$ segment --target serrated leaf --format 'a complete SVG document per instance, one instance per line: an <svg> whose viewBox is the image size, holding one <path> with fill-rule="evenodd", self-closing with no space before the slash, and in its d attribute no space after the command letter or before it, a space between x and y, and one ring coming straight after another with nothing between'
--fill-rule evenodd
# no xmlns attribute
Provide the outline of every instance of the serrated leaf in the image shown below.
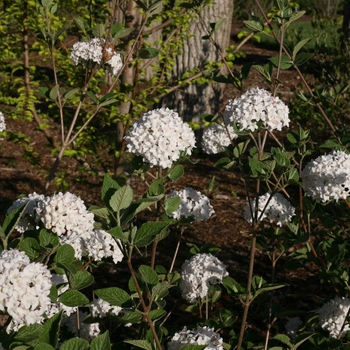
<svg viewBox="0 0 350 350"><path fill-rule="evenodd" d="M94 282L94 278L88 271L84 270L80 270L75 274L74 274L70 280L70 285L72 289L78 290L83 289L89 286Z"/></svg>
<svg viewBox="0 0 350 350"><path fill-rule="evenodd" d="M60 350L88 350L90 349L90 345L87 340L80 338L72 338L65 342L60 348Z"/></svg>
<svg viewBox="0 0 350 350"><path fill-rule="evenodd" d="M31 342L33 340L38 339L40 333L43 326L42 324L32 324L34 325L25 326L21 327L18 332L14 336L15 341L19 341L27 343Z"/></svg>
<svg viewBox="0 0 350 350"><path fill-rule="evenodd" d="M149 59L157 56L158 55L160 50L155 48L141 48L138 52L138 57L142 58L143 59Z"/></svg>
<svg viewBox="0 0 350 350"><path fill-rule="evenodd" d="M157 273L150 267L146 265L142 265L139 267L139 271L142 279L145 283L149 284L154 285L158 284L159 280Z"/></svg>
<svg viewBox="0 0 350 350"><path fill-rule="evenodd" d="M43 343L46 343L51 345L56 349L58 341L59 330L62 317L62 312L59 312L45 322L41 330L39 337L39 341Z"/></svg>
<svg viewBox="0 0 350 350"><path fill-rule="evenodd" d="M47 248L53 248L58 246L59 244L59 240L58 236L53 233L46 230L47 229L42 229L39 234L39 237L40 245Z"/></svg>
<svg viewBox="0 0 350 350"><path fill-rule="evenodd" d="M83 306L84 306L90 303L88 299L85 295L78 291L74 290L69 290L60 295L58 299L58 300L65 305L70 307Z"/></svg>
<svg viewBox="0 0 350 350"><path fill-rule="evenodd" d="M179 208L180 202L180 198L178 197L170 197L166 199L164 203L164 209L168 216L174 212Z"/></svg>
<svg viewBox="0 0 350 350"><path fill-rule="evenodd" d="M51 91L49 93L49 97L50 99L55 101L57 99L59 91L59 85L57 85L59 84L55 85L55 87L51 89Z"/></svg>
<svg viewBox="0 0 350 350"><path fill-rule="evenodd" d="M293 50L292 59L294 62L297 54L303 46L307 44L311 39L312 38L307 38L305 39L304 39L297 43Z"/></svg>
<svg viewBox="0 0 350 350"><path fill-rule="evenodd" d="M106 332L93 339L91 343L91 350L110 350L111 348L111 346L109 337L109 333L107 330Z"/></svg>
<svg viewBox="0 0 350 350"><path fill-rule="evenodd" d="M149 350L153 350L151 343L150 343L146 340L126 340L123 342L128 343L142 349Z"/></svg>
<svg viewBox="0 0 350 350"><path fill-rule="evenodd" d="M141 225L141 227L137 230L133 243L135 246L140 247L146 246L150 244L162 230L169 226L171 223L175 223L177 221L172 221L174 222L147 222Z"/></svg>
<svg viewBox="0 0 350 350"><path fill-rule="evenodd" d="M73 247L68 244L63 244L65 245L60 246L57 251L55 256L54 261L63 265L68 265L72 263L74 259L75 252Z"/></svg>
<svg viewBox="0 0 350 350"><path fill-rule="evenodd" d="M293 63L287 56L283 55L281 57L280 67L282 70L289 69L291 66L292 68ZM275 65L273 66L278 67L279 62L279 58L278 56L274 56L276 57L269 58L269 62L270 61Z"/></svg>
<svg viewBox="0 0 350 350"><path fill-rule="evenodd" d="M108 287L110 288L99 289L94 291L94 292L98 297L114 306L126 307L130 307L132 305L130 295L122 289L115 287Z"/></svg>
<svg viewBox="0 0 350 350"><path fill-rule="evenodd" d="M25 252L28 257L33 260L37 258L39 256L40 252L40 247L38 243L35 239L31 237L27 237L22 240L19 245L19 249L24 252Z"/></svg>
<svg viewBox="0 0 350 350"><path fill-rule="evenodd" d="M120 210L128 208L129 206L132 202L133 196L133 192L132 188L128 185L126 185L117 190L112 196L109 202L110 207L116 212L120 212Z"/></svg>
<svg viewBox="0 0 350 350"><path fill-rule="evenodd" d="M174 182L178 181L184 174L184 169L183 165L179 164L170 170L170 171L167 175L170 180Z"/></svg>

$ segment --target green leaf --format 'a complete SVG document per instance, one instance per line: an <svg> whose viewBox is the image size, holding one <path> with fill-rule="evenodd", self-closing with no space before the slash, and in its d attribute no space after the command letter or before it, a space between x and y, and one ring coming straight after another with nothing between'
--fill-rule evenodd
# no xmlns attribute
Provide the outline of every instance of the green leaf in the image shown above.
<svg viewBox="0 0 350 350"><path fill-rule="evenodd" d="M33 350L55 350L55 348L54 348L50 345L46 343L40 343L36 345Z"/></svg>
<svg viewBox="0 0 350 350"><path fill-rule="evenodd" d="M86 95L90 97L92 101L96 104L100 103L99 102L94 93L90 91L86 91Z"/></svg>
<svg viewBox="0 0 350 350"><path fill-rule="evenodd" d="M75 88L71 90L66 93L65 92L64 98L67 100L81 90L79 88Z"/></svg>
<svg viewBox="0 0 350 350"><path fill-rule="evenodd" d="M80 338L72 338L65 342L60 348L60 350L89 350L90 348L90 346L87 340Z"/></svg>
<svg viewBox="0 0 350 350"><path fill-rule="evenodd" d="M150 267L145 265L142 265L139 267L139 271L142 278L144 282L148 283L146 284L154 285L158 284L159 280L157 273Z"/></svg>
<svg viewBox="0 0 350 350"><path fill-rule="evenodd" d="M165 189L163 183L164 179L162 178L159 179L153 182L149 188L148 192L150 196L156 196L164 194Z"/></svg>
<svg viewBox="0 0 350 350"><path fill-rule="evenodd" d="M100 106L101 107L109 105L115 103L119 102L118 101L117 99L111 99L107 100L99 104Z"/></svg>
<svg viewBox="0 0 350 350"><path fill-rule="evenodd" d="M297 54L303 46L307 44L311 39L312 38L307 38L302 40L294 47L292 57L292 59L294 62Z"/></svg>
<svg viewBox="0 0 350 350"><path fill-rule="evenodd" d="M50 89L46 87L40 87L39 86L38 91L43 97L49 98L49 93Z"/></svg>
<svg viewBox="0 0 350 350"><path fill-rule="evenodd" d="M299 11L295 13L293 13L289 19L290 20L286 23L286 27L290 25L293 22L297 20L301 17L307 12L305 11Z"/></svg>
<svg viewBox="0 0 350 350"><path fill-rule="evenodd" d="M138 312L131 311L121 317L121 321L125 324L131 323L132 324L137 324L141 322L143 315Z"/></svg>
<svg viewBox="0 0 350 350"><path fill-rule="evenodd" d="M124 342L128 343L142 349L149 350L153 350L151 343L150 343L146 340L125 340Z"/></svg>
<svg viewBox="0 0 350 350"><path fill-rule="evenodd" d="M88 299L85 295L78 291L74 290L69 290L65 292L60 296L59 296L58 300L65 305L70 307L83 306L84 306L90 303Z"/></svg>
<svg viewBox="0 0 350 350"><path fill-rule="evenodd" d="M174 212L179 208L180 202L180 198L178 197L170 197L166 199L164 203L164 209L168 216Z"/></svg>
<svg viewBox="0 0 350 350"><path fill-rule="evenodd" d="M74 260L74 258L75 252L73 247L68 244L65 244L59 247L55 256L54 261L63 265L67 265L71 264Z"/></svg>
<svg viewBox="0 0 350 350"><path fill-rule="evenodd" d="M170 171L167 175L170 180L174 182L178 181L184 174L184 169L183 165L179 164L178 164L170 170Z"/></svg>
<svg viewBox="0 0 350 350"><path fill-rule="evenodd" d="M161 309L154 309L156 310L151 310L149 314L151 318L152 321L156 321L165 316L168 313L165 310Z"/></svg>
<svg viewBox="0 0 350 350"><path fill-rule="evenodd" d="M39 256L40 252L40 247L38 243L34 238L28 237L22 240L19 245L19 249L24 252L25 252L28 257L33 260L37 258Z"/></svg>
<svg viewBox="0 0 350 350"><path fill-rule="evenodd" d="M78 290L83 289L89 286L94 282L94 278L88 271L84 270L79 270L76 274L72 275L70 279L70 285L72 289Z"/></svg>
<svg viewBox="0 0 350 350"><path fill-rule="evenodd" d="M264 26L262 22L261 24L261 21L250 20L248 21L243 21L245 27L250 30L254 32L260 32L264 30Z"/></svg>
<svg viewBox="0 0 350 350"><path fill-rule="evenodd" d="M328 140L326 141L318 147L322 148L326 148L337 149L341 146L338 141L334 140Z"/></svg>
<svg viewBox="0 0 350 350"><path fill-rule="evenodd" d="M78 17L79 18L75 18L74 21L75 25L82 30L84 34L88 34L86 32L84 20Z"/></svg>
<svg viewBox="0 0 350 350"><path fill-rule="evenodd" d="M102 186L102 192L101 190L102 200L105 205L109 206L109 202L112 196L116 191L117 190L121 188L121 186L107 174L105 174Z"/></svg>
<svg viewBox="0 0 350 350"><path fill-rule="evenodd" d="M222 18L220 19L215 23L213 32L215 32L219 30L226 21L226 18Z"/></svg>
<svg viewBox="0 0 350 350"><path fill-rule="evenodd" d="M6 217L3 223L2 230L4 236L6 236L10 235L18 224L29 203L28 201L26 204L21 207L15 209L10 212Z"/></svg>
<svg viewBox="0 0 350 350"><path fill-rule="evenodd" d="M283 70L290 69L288 68L292 67L293 63L287 56L283 55L282 54L281 59L280 68ZM279 58L280 57L276 56L269 59L269 61L271 61L275 67L278 67L279 62Z"/></svg>
<svg viewBox="0 0 350 350"><path fill-rule="evenodd" d="M129 294L122 289L115 287L108 287L110 288L99 289L94 291L94 292L98 297L114 306L126 307L130 307L132 304L131 298L130 298Z"/></svg>
<svg viewBox="0 0 350 350"><path fill-rule="evenodd" d="M59 312L45 322L41 330L39 337L39 341L42 343L46 343L51 345L56 349L58 341L59 330L62 317L62 312Z"/></svg>
<svg viewBox="0 0 350 350"><path fill-rule="evenodd" d="M109 332L107 331L94 339L93 339L91 343L91 350L110 350L111 348L111 346L109 336Z"/></svg>
<svg viewBox="0 0 350 350"><path fill-rule="evenodd" d="M305 332L297 337L294 341L295 345L294 344L294 349L296 349L303 343L307 340L311 338L316 333Z"/></svg>
<svg viewBox="0 0 350 350"><path fill-rule="evenodd" d="M126 208L131 204L133 197L133 193L132 188L128 185L126 185L117 190L112 196L109 202L110 207L116 212L121 212L119 211Z"/></svg>
<svg viewBox="0 0 350 350"><path fill-rule="evenodd" d="M53 87L49 93L49 97L50 99L55 101L56 100L57 100L59 89L59 85L57 84L54 88Z"/></svg>
<svg viewBox="0 0 350 350"><path fill-rule="evenodd" d="M253 65L252 67L258 71L261 75L265 77L266 80L271 81L271 75L267 69L265 69L266 65L264 67L257 65Z"/></svg>
<svg viewBox="0 0 350 350"><path fill-rule="evenodd" d="M293 346L292 345L290 342L290 338L286 335L282 334L280 334L276 335L273 339L274 339L278 340L285 344L289 346Z"/></svg>
<svg viewBox="0 0 350 350"><path fill-rule="evenodd" d="M295 60L294 61L294 65L299 66L303 64L309 60L313 55L314 54L303 52L302 52L297 55Z"/></svg>
<svg viewBox="0 0 350 350"><path fill-rule="evenodd" d="M141 226L137 231L134 240L133 244L138 247L141 247L149 245L156 237L157 235L161 233L161 231L167 227L171 224L176 222L176 220L172 220L174 221L160 222L147 222L141 225Z"/></svg>
<svg viewBox="0 0 350 350"><path fill-rule="evenodd" d="M18 333L14 335L14 339L21 342L28 343L36 339L38 339L42 329L43 325L41 324L32 324L34 325L24 326L19 329Z"/></svg>
<svg viewBox="0 0 350 350"><path fill-rule="evenodd" d="M206 345L200 345L189 344L185 345L185 346L180 349L182 350L204 350L206 347Z"/></svg>
<svg viewBox="0 0 350 350"><path fill-rule="evenodd" d="M97 24L92 30L92 33L95 38L101 38L99 39L103 38L105 30L105 26L101 23Z"/></svg>
<svg viewBox="0 0 350 350"><path fill-rule="evenodd" d="M240 285L237 281L235 281L232 277L226 276L227 277L223 277L222 282L223 286L225 287L227 291L230 295L241 294L245 292L245 288Z"/></svg>
<svg viewBox="0 0 350 350"><path fill-rule="evenodd" d="M58 236L51 232L46 230L47 229L42 229L39 234L39 237L40 245L47 248L53 248L58 246L59 244L59 240Z"/></svg>
<svg viewBox="0 0 350 350"><path fill-rule="evenodd" d="M155 57L159 54L160 50L155 48L141 48L137 53L139 58L145 59L149 59Z"/></svg>
<svg viewBox="0 0 350 350"><path fill-rule="evenodd" d="M118 31L118 32L113 35L113 39L115 39L115 40L123 38L127 36L132 32L134 31L134 28L122 28L122 29Z"/></svg>

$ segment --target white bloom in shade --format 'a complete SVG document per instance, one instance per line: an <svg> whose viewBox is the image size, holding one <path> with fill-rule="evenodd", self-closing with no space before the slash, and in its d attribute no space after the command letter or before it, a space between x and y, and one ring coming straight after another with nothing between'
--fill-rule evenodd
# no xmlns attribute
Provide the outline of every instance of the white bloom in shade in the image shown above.
<svg viewBox="0 0 350 350"><path fill-rule="evenodd" d="M0 310L6 313L12 317L11 322L6 330L9 333L16 331L22 326L37 323L43 322L43 314L48 310L51 303L48 296L52 285L51 280L51 273L44 264L30 262L29 258L25 253L15 249L10 250L4 250L0 252Z"/></svg>
<svg viewBox="0 0 350 350"><path fill-rule="evenodd" d="M171 213L171 216L176 219L180 219L182 217L188 218L189 217L193 217L195 221L199 222L202 221L207 220L214 214L214 210L210 202L208 197L204 195L190 187L187 187L179 191L173 190L166 198L171 198L180 197L180 203L179 207L175 212Z"/></svg>
<svg viewBox="0 0 350 350"><path fill-rule="evenodd" d="M320 156L314 160L310 161L301 172L301 175L304 186L305 194L317 201L325 202L334 200L345 199L350 195L350 155L342 151L334 151L328 154Z"/></svg>
<svg viewBox="0 0 350 350"><path fill-rule="evenodd" d="M43 195L39 195L35 192L27 196L29 197L24 197L16 200L9 208L7 211L8 214L14 210L18 208L23 206L28 203L28 204L22 216L19 221L19 222L15 228L18 232L23 233L28 230L32 230L37 227L33 225L37 220L35 211L36 205L37 207L38 202L43 201L46 197Z"/></svg>
<svg viewBox="0 0 350 350"><path fill-rule="evenodd" d="M285 326L286 332L286 333L291 339L295 339L297 335L298 331L298 327L303 323L300 317L296 317L289 319Z"/></svg>
<svg viewBox="0 0 350 350"><path fill-rule="evenodd" d="M236 138L237 136L234 131L231 125L225 126L221 124L213 124L208 127L204 129L203 133L201 146L202 146L204 152L208 154L216 154L225 151L225 148L230 145L232 139Z"/></svg>
<svg viewBox="0 0 350 350"><path fill-rule="evenodd" d="M0 350L6 350L2 345L0 342Z"/></svg>
<svg viewBox="0 0 350 350"><path fill-rule="evenodd" d="M104 65L110 75L115 76L117 75L122 67L122 60L120 55L116 52L111 44L105 44L105 39L93 38L86 42L84 41L75 43L72 48L71 56L71 60L76 66L80 63L89 68L92 68L96 63L100 67Z"/></svg>
<svg viewBox="0 0 350 350"><path fill-rule="evenodd" d="M193 130L186 124L182 120L177 113L167 108L160 108L145 113L142 118L133 124L125 138L128 150L136 155L142 156L145 162L149 163L151 167L155 166L159 166L164 169L172 167L172 163L178 160L182 152L191 156L192 149L195 145L195 136Z"/></svg>
<svg viewBox="0 0 350 350"><path fill-rule="evenodd" d="M237 124L240 130L245 130L253 132L258 129L257 122L262 122L262 125L269 130L281 130L283 126L288 126L290 121L289 116L289 109L279 97L274 97L272 94L265 90L257 88L252 88L239 97L233 100L229 100L224 112L225 124Z"/></svg>
<svg viewBox="0 0 350 350"><path fill-rule="evenodd" d="M99 298L93 301L91 305L91 313L93 317L104 317L109 313L113 313L111 314L117 315L123 310L122 308L118 306L114 306L107 302Z"/></svg>
<svg viewBox="0 0 350 350"><path fill-rule="evenodd" d="M214 256L210 254L195 254L190 260L186 260L182 266L181 277L179 285L183 298L191 303L195 302L197 298L202 298L206 296L209 290L211 284L217 284L222 282L222 278L228 275L224 264Z"/></svg>
<svg viewBox="0 0 350 350"><path fill-rule="evenodd" d="M266 218L272 223L277 219L277 225L281 227L284 224L291 221L292 218L295 214L295 209L284 196L278 193L274 194L271 199L271 195L268 191L265 195L259 196L258 211L258 218L261 222ZM244 212L244 218L247 222L252 223L252 218L251 209L249 203ZM255 215L256 199L255 197L251 202L251 204L253 215Z"/></svg>
<svg viewBox="0 0 350 350"><path fill-rule="evenodd" d="M87 340L90 341L98 336L100 332L99 323L93 323L89 324L87 323L83 323L83 321L88 315L88 313L86 312L79 311L80 327L80 332L78 332L77 325L77 317L76 312L72 314L68 317L62 319L62 326L65 326L74 336L82 338Z"/></svg>
<svg viewBox="0 0 350 350"><path fill-rule="evenodd" d="M223 340L220 335L220 334L214 331L214 328L210 328L206 326L202 327L198 326L196 330L188 330L184 326L183 330L173 336L171 340L168 344L168 350L181 350L185 346L189 344L198 345L207 345L204 350L223 350Z"/></svg>
<svg viewBox="0 0 350 350"><path fill-rule="evenodd" d="M350 300L346 298L337 296L325 304L316 312L319 314L319 323L321 327L329 332L332 338L338 338L339 335L344 322L345 322L345 326L341 335L342 337L350 331L349 323L346 319L347 314L349 310L350 304Z"/></svg>
<svg viewBox="0 0 350 350"><path fill-rule="evenodd" d="M4 116L2 112L0 112L0 132L2 132L6 130L6 124Z"/></svg>

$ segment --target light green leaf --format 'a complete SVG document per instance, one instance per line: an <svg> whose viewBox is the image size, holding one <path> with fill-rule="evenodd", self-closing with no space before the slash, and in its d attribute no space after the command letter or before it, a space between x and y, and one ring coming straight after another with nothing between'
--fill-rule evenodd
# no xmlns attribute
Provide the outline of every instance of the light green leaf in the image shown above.
<svg viewBox="0 0 350 350"><path fill-rule="evenodd" d="M103 37L105 30L105 26L101 23L97 24L92 30L92 33L95 38L103 38Z"/></svg>
<svg viewBox="0 0 350 350"><path fill-rule="evenodd" d="M90 91L88 91L87 90L86 95L90 97L92 101L96 104L100 103L99 102L94 93Z"/></svg>
<svg viewBox="0 0 350 350"><path fill-rule="evenodd" d="M65 92L64 98L67 100L81 90L79 88L75 88L71 90L66 93Z"/></svg>
<svg viewBox="0 0 350 350"><path fill-rule="evenodd" d="M283 70L290 69L288 68L292 67L293 63L287 56L283 55L281 57L280 68ZM279 62L279 58L280 57L276 56L269 59L272 63L273 63L275 67L278 67Z"/></svg>
<svg viewBox="0 0 350 350"><path fill-rule="evenodd" d="M127 36L133 31L134 31L134 28L123 28L121 29L113 35L113 39L118 40L116 39L120 39Z"/></svg>
<svg viewBox="0 0 350 350"><path fill-rule="evenodd" d="M152 321L156 321L165 316L168 313L164 310L160 309L154 309L156 310L151 310L149 314Z"/></svg>
<svg viewBox="0 0 350 350"><path fill-rule="evenodd" d="M245 27L254 32L260 32L264 30L264 25L259 21L250 20L248 21L243 21Z"/></svg>
<svg viewBox="0 0 350 350"><path fill-rule="evenodd" d="M164 209L168 216L174 212L179 208L180 202L180 198L178 197L170 197L166 199L164 203Z"/></svg>
<svg viewBox="0 0 350 350"><path fill-rule="evenodd" d="M178 181L184 174L184 169L183 165L179 164L178 164L173 168L171 169L167 175L170 180L174 182Z"/></svg>
<svg viewBox="0 0 350 350"><path fill-rule="evenodd" d="M86 34L85 24L83 19L79 18L75 18L74 21L74 22L78 28L79 28L84 32L82 33Z"/></svg>
<svg viewBox="0 0 350 350"><path fill-rule="evenodd" d="M133 196L133 192L132 188L128 185L126 185L117 190L112 196L109 202L110 207L116 212L120 212L120 210L127 208L132 202Z"/></svg>
<svg viewBox="0 0 350 350"><path fill-rule="evenodd" d="M57 99L59 91L59 85L57 84L54 88L53 87L49 93L49 97L50 99L55 101Z"/></svg>
<svg viewBox="0 0 350 350"><path fill-rule="evenodd" d="M307 44L311 39L312 38L307 38L302 40L294 47L292 57L292 59L294 62L297 54L303 46Z"/></svg>

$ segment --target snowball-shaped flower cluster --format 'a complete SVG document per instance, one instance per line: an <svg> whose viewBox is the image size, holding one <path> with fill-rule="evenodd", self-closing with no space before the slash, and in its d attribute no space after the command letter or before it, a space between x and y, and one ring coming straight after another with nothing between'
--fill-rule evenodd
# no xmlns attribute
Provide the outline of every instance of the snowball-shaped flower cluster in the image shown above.
<svg viewBox="0 0 350 350"><path fill-rule="evenodd" d="M4 116L2 112L0 112L0 132L2 132L6 130L6 125Z"/></svg>
<svg viewBox="0 0 350 350"><path fill-rule="evenodd" d="M346 322L345 326L341 335L343 336L350 331L348 320L346 320L347 314L349 310L350 304L350 300L346 298L337 296L325 304L316 312L319 314L319 323L321 327L329 332L332 338L338 338L342 328L344 322Z"/></svg>
<svg viewBox="0 0 350 350"><path fill-rule="evenodd" d="M208 154L215 154L223 152L228 145L229 147L231 140L237 137L233 129L230 125L225 126L221 124L213 124L208 127L204 129L203 133L201 146L202 146L204 152Z"/></svg>
<svg viewBox="0 0 350 350"><path fill-rule="evenodd" d="M33 263L25 253L18 250L3 250L0 254L0 310L8 313L12 318L11 322L7 328L7 332L17 331L22 326L43 322L43 315L48 309L51 303L48 296L52 285L51 280L51 274L47 267L39 263Z"/></svg>
<svg viewBox="0 0 350 350"><path fill-rule="evenodd" d="M60 193L49 196L37 195L35 192L27 197L15 201L8 211L8 213L17 208L24 205L29 202L22 217L19 222L16 229L22 233L29 229L39 228L40 223L47 229L57 233L61 244L69 244L75 249L75 257L80 260L82 256L89 256L96 260L100 260L107 257L112 257L114 262L117 263L122 260L123 255L117 243L111 235L102 230L94 229L94 215L87 210L83 200L79 197L69 192L64 194ZM38 225L35 228L33 223Z"/></svg>
<svg viewBox="0 0 350 350"><path fill-rule="evenodd" d="M303 323L300 317L295 317L290 319L289 319L285 326L286 332L286 333L291 339L295 339L297 335L299 326Z"/></svg>
<svg viewBox="0 0 350 350"><path fill-rule="evenodd" d="M289 116L289 109L279 97L274 97L272 94L265 90L257 88L252 88L239 97L233 100L229 100L224 112L225 124L237 124L240 130L245 130L253 132L258 129L258 122L262 122L262 125L269 130L281 130L283 126L288 126L290 121Z"/></svg>
<svg viewBox="0 0 350 350"><path fill-rule="evenodd" d="M98 64L100 66L104 66L107 70L112 76L116 76L122 67L122 60L120 54L114 51L113 45L106 43L104 39L94 38L86 42L84 41L78 42L74 44L72 50L71 55L71 59L74 64L78 65L80 61L81 63L89 68L92 68L94 64Z"/></svg>
<svg viewBox="0 0 350 350"><path fill-rule="evenodd" d="M179 191L173 190L166 198L171 198L180 197L180 204L178 209L171 214L172 218L179 219L182 217L188 218L189 217L193 217L195 221L199 222L202 221L207 220L214 214L214 210L210 202L208 197L204 195L190 187L187 187Z"/></svg>
<svg viewBox="0 0 350 350"><path fill-rule="evenodd" d="M45 195L40 195L35 192L27 196L29 197L24 197L16 200L9 208L6 213L9 213L18 208L23 206L27 204L27 206L16 227L15 228L18 232L23 233L28 230L32 230L37 227L33 224L36 220L35 211L36 205L37 207L38 202L45 200Z"/></svg>
<svg viewBox="0 0 350 350"><path fill-rule="evenodd" d="M160 108L145 113L142 118L133 124L125 138L128 150L136 155L142 156L145 162L149 163L151 167L155 166L159 166L164 169L171 167L173 162L178 160L182 152L190 156L193 147L195 146L195 136L193 130L181 120L177 113L167 108Z"/></svg>
<svg viewBox="0 0 350 350"><path fill-rule="evenodd" d="M117 316L123 309L122 308L118 306L114 306L107 302L99 298L97 298L92 302L91 307L91 313L93 317L104 317L108 314L111 313Z"/></svg>
<svg viewBox="0 0 350 350"><path fill-rule="evenodd" d="M208 345L204 350L223 350L223 340L220 335L220 334L214 331L214 328L210 328L206 326L202 327L198 326L196 330L188 330L184 326L183 330L173 336L171 340L168 344L168 350L181 350L185 346L189 344L198 345Z"/></svg>
<svg viewBox="0 0 350 350"><path fill-rule="evenodd" d="M99 335L100 333L99 323L84 323L83 321L88 315L88 313L86 312L79 311L80 328L78 332L77 321L77 317L76 312L72 314L68 317L62 319L62 326L67 328L68 331L72 333L76 337L80 336L79 337L87 340L90 341Z"/></svg>
<svg viewBox="0 0 350 350"><path fill-rule="evenodd" d="M301 172L301 175L304 186L305 193L317 201L325 202L333 200L337 201L340 199L346 199L350 194L350 155L342 151L334 151L328 154L320 156L314 160L310 161Z"/></svg>
<svg viewBox="0 0 350 350"><path fill-rule="evenodd" d="M203 253L205 254L195 254L190 260L186 260L182 266L181 277L179 285L183 298L191 303L195 302L197 298L202 298L206 296L209 290L211 284L217 284L222 282L222 278L228 275L224 264L219 259L212 255Z"/></svg>
<svg viewBox="0 0 350 350"><path fill-rule="evenodd" d="M271 197L271 195L268 191L265 195L259 196L258 201L258 218L261 222L266 218L272 223L277 220L277 225L281 227L284 224L291 221L292 218L295 214L295 209L283 195L276 193ZM256 197L251 202L251 208L248 204L244 212L244 218L247 222L252 223L252 212L255 216L256 201Z"/></svg>

